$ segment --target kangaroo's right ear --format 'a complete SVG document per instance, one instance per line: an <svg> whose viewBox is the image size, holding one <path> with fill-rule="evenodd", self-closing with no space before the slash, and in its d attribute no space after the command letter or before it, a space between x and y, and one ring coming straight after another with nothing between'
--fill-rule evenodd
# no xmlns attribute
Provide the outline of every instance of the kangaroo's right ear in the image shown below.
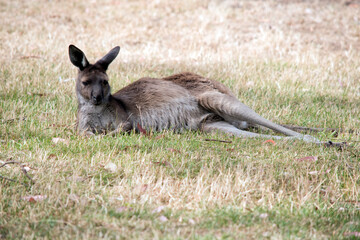
<svg viewBox="0 0 360 240"><path fill-rule="evenodd" d="M69 54L70 60L73 64L74 65L80 69L81 71L85 69L89 64L89 63L85 55L80 49L73 45L69 45Z"/></svg>

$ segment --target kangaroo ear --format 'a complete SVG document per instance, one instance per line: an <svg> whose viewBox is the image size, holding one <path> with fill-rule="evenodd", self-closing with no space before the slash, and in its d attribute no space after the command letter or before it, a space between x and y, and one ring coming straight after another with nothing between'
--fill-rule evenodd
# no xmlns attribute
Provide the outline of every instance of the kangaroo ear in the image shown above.
<svg viewBox="0 0 360 240"><path fill-rule="evenodd" d="M116 48L115 46L112 50L99 60L95 63L99 65L106 71L109 65L117 56L120 50L120 48L118 45Z"/></svg>
<svg viewBox="0 0 360 240"><path fill-rule="evenodd" d="M73 64L74 65L80 69L81 71L85 69L89 64L89 63L85 55L80 49L73 45L70 45L69 48L69 54L70 60Z"/></svg>

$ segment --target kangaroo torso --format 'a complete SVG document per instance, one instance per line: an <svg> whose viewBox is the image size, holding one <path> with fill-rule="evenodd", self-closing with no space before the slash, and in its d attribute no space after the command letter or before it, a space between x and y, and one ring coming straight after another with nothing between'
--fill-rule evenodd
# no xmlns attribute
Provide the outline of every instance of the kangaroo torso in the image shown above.
<svg viewBox="0 0 360 240"><path fill-rule="evenodd" d="M160 131L166 129L171 129L179 131L186 129L193 130L199 129L201 123L214 113L209 112L199 105L196 92L202 87L195 81L191 82L187 82L192 77L197 76L194 74L187 73L171 76L164 79L142 78L120 90L113 95L115 99L118 99L123 105L129 117L128 120L135 130L139 123L142 127ZM211 83L204 81L210 88Z"/></svg>

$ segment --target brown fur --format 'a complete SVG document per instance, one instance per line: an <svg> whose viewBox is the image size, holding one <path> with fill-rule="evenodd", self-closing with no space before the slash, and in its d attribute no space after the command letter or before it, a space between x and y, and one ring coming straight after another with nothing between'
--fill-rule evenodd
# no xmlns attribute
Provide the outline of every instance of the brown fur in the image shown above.
<svg viewBox="0 0 360 240"><path fill-rule="evenodd" d="M210 91L215 91L235 97L234 95L229 88L225 86L219 82L208 79L194 73L186 72L174 75L163 78L163 80L170 81L176 84L181 86L191 92L191 94L197 96L205 92Z"/></svg>

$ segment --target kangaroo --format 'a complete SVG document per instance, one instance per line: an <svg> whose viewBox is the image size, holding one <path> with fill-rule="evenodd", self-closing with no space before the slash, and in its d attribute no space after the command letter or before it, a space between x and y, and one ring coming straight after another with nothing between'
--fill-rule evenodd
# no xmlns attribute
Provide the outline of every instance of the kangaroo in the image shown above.
<svg viewBox="0 0 360 240"><path fill-rule="evenodd" d="M255 137L281 139L286 138L298 139L318 144L323 143L309 135L304 135L274 123L262 117L253 110L238 100L228 87L219 82L191 73L186 72L162 78L142 78L119 90L115 94L111 94L109 79L106 72L109 65L117 56L120 50L119 46L114 48L94 64L90 64L83 52L74 45L69 45L69 59L79 70L76 85L76 93L78 101L77 126L79 132L89 136L99 133L108 133L113 134L132 131L140 132L144 129L151 131L160 131L168 129L176 131L191 130L209 132L219 132L240 137ZM249 126L262 126L283 134L287 136L268 135L245 131Z"/></svg>

